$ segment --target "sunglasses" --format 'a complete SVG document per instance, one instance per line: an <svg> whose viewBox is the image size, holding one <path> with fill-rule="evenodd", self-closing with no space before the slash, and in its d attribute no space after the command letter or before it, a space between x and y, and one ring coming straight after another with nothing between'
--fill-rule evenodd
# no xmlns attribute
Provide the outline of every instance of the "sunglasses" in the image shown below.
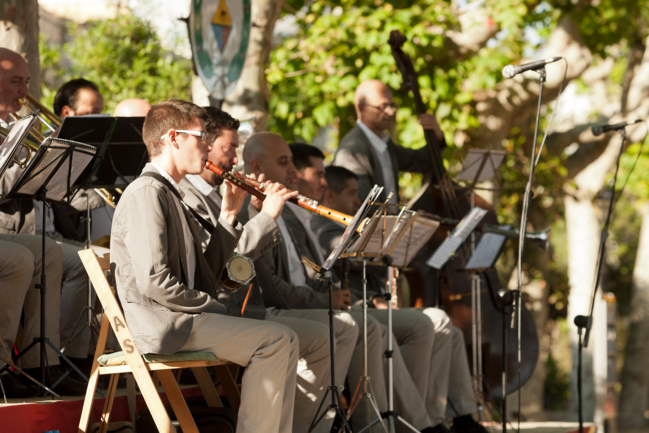
<svg viewBox="0 0 649 433"><path fill-rule="evenodd" d="M203 141L205 140L206 132L201 131L183 130L173 130L177 133L182 133L198 137ZM170 129L167 133L160 137L163 139L168 135L171 130Z"/></svg>

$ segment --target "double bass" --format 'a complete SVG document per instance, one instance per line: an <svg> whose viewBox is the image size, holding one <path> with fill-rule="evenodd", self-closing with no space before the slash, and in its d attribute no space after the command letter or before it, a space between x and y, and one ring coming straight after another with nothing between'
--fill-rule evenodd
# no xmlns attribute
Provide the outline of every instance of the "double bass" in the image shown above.
<svg viewBox="0 0 649 433"><path fill-rule="evenodd" d="M438 275L434 275L425 262L447 237L447 231L440 228L409 266L414 270L405 273L415 300L414 307L429 307L435 305L434 297L438 296L441 304L455 326L462 330L467 344L467 354L472 352L472 334L471 275L461 271L471 255L468 245L464 244ZM481 285L480 297L482 320L482 393L488 400L501 398L502 394L502 307L497 298L497 293L502 287L496 270L487 270L479 274ZM425 174L422 188L407 206L412 210L418 210L459 220L470 211L472 206L470 196L451 181L443 163L442 153L446 143L437 140L432 130L423 130L432 162L431 169ZM505 386L507 394L514 392L528 380L534 371L539 355L539 343L535 324L529 312L521 302L521 349L520 382L518 374L518 332L517 328L507 330L507 363L509 367ZM417 112L422 114L428 112L419 91L417 75L410 57L402 51L402 46L406 39L399 31L391 31L389 42L396 64L403 77L403 88L412 92ZM492 206L476 194L473 205L488 211L481 223L487 224L499 224ZM438 293L434 283L438 277ZM476 243L481 237L476 233Z"/></svg>

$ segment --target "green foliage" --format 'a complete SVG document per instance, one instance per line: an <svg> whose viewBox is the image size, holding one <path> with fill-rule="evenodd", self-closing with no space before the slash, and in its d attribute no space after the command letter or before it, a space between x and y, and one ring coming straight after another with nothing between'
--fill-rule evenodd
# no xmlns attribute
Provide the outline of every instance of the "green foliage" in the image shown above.
<svg viewBox="0 0 649 433"><path fill-rule="evenodd" d="M546 360L546 370L547 374L544 385L544 408L551 410L566 410L571 397L569 375L562 371L554 358L553 354L551 352Z"/></svg>
<svg viewBox="0 0 649 433"><path fill-rule="evenodd" d="M104 98L106 112L111 112L117 103L124 99L135 97L146 99L153 103L170 98L191 99L191 61L176 57L162 47L160 41L150 24L132 15L123 15L113 19L88 22L82 26L73 24L67 29L72 36L71 42L65 44L62 50L42 40L40 46L41 65L44 72L43 89L43 102L50 106L56 89L67 80L82 77L94 82L99 86Z"/></svg>

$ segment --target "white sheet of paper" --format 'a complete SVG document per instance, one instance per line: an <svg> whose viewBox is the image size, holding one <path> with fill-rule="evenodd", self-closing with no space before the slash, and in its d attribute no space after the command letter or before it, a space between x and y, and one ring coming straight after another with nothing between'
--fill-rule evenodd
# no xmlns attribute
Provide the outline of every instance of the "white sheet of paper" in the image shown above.
<svg viewBox="0 0 649 433"><path fill-rule="evenodd" d="M487 211L478 207L475 207L463 218L453 231L451 236L460 237L464 242L471 233L477 226L484 217L486 215Z"/></svg>
<svg viewBox="0 0 649 433"><path fill-rule="evenodd" d="M432 220L417 215L416 219L406 231L406 232L395 246L396 236L390 243L387 249L390 253L393 259L393 266L398 267L406 267L414 257L425 244L432 236L439 225L437 221Z"/></svg>
<svg viewBox="0 0 649 433"><path fill-rule="evenodd" d="M445 240L430 258L426 262L427 265L436 269L441 269L448 260L457 249L464 241L461 237L451 236Z"/></svg>

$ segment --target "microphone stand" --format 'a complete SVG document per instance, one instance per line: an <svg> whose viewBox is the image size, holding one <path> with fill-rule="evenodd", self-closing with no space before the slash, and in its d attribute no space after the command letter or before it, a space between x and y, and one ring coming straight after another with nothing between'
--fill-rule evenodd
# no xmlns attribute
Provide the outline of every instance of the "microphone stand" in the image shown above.
<svg viewBox="0 0 649 433"><path fill-rule="evenodd" d="M596 297L601 276L602 266L605 254L605 243L608 237L608 231L615 203L616 189L615 191L619 169L621 156L623 152L627 138L626 130L624 128L620 130L621 140L620 148L616 162L616 165L606 219L603 226L600 239L599 248L594 279L589 312L588 316L577 315L573 321L578 328L579 341L578 356L578 399L579 421L579 432L583 433L582 376L582 349L588 345L594 312ZM582 331L585 331L584 337L582 341Z"/></svg>
<svg viewBox="0 0 649 433"><path fill-rule="evenodd" d="M518 255L517 268L517 288L515 292L511 324L511 328L518 327L517 332L517 347L518 377L519 381L518 392L518 428L520 431L521 385L521 364L522 360L521 351L521 335L522 309L520 306L522 299L522 268L525 240L525 235L528 218L529 206L532 195L532 185L536 166L535 161L537 146L543 91L546 80L546 74L545 65L542 65L533 71L539 74L540 89L537 107L537 113L530 160L530 166L528 182L525 191L521 216L521 221L519 233ZM515 326L514 317L516 317L517 324Z"/></svg>

